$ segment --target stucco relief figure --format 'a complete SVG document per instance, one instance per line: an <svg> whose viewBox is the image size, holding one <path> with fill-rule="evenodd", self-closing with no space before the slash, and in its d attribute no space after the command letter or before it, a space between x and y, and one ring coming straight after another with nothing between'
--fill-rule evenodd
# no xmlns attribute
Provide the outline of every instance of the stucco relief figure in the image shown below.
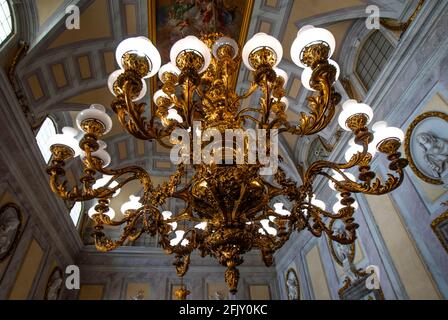
<svg viewBox="0 0 448 320"><path fill-rule="evenodd" d="M130 299L133 300L144 300L144 292L143 290L139 290L137 293L137 295L133 296L132 295Z"/></svg>
<svg viewBox="0 0 448 320"><path fill-rule="evenodd" d="M58 272L54 272L51 277L48 284L46 296L46 300L58 300L61 291L63 280L61 272L60 271Z"/></svg>
<svg viewBox="0 0 448 320"><path fill-rule="evenodd" d="M346 276L352 281L356 280L357 278L357 272L356 267L351 258L352 253L351 250L351 246L342 244L336 241L333 241L334 246L336 252L335 252L339 259L342 264L343 270ZM336 229L336 233L341 234L345 232L344 227L341 225L340 227Z"/></svg>
<svg viewBox="0 0 448 320"><path fill-rule="evenodd" d="M214 300L225 300L225 298L223 292L218 290L218 291L215 292L214 296Z"/></svg>
<svg viewBox="0 0 448 320"><path fill-rule="evenodd" d="M448 165L448 141L437 136L431 133L424 132L417 135L416 139L419 145L423 150L424 154L423 158L427 164L432 173L435 177L442 178L447 169Z"/></svg>
<svg viewBox="0 0 448 320"><path fill-rule="evenodd" d="M297 275L293 269L289 269L286 276L286 285L288 300L298 300L300 299L299 286L299 282L297 276Z"/></svg>
<svg viewBox="0 0 448 320"><path fill-rule="evenodd" d="M287 280L288 292L288 299L291 300L298 300L298 295L297 284L295 280L295 279L290 278Z"/></svg>
<svg viewBox="0 0 448 320"><path fill-rule="evenodd" d="M20 221L14 208L8 207L0 216L0 260L6 256L14 242L15 241L17 232L20 225Z"/></svg>
<svg viewBox="0 0 448 320"><path fill-rule="evenodd" d="M350 261L350 259L351 249L349 245L344 245L337 242L333 242L335 243L337 253L342 263L343 270L347 277L348 277L353 281L357 279L356 272L356 267L353 262Z"/></svg>

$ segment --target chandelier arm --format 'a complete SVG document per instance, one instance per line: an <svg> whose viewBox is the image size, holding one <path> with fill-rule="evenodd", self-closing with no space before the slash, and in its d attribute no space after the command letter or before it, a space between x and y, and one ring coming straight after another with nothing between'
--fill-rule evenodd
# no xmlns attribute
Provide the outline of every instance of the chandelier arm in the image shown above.
<svg viewBox="0 0 448 320"><path fill-rule="evenodd" d="M308 208L314 210L318 213L327 218L336 219L341 219L345 217L347 215L346 212L342 212L340 211L336 214L329 212L323 209L312 204L310 204L309 203Z"/></svg>
<svg viewBox="0 0 448 320"><path fill-rule="evenodd" d="M116 179L120 178L118 177L120 176L112 178L106 185L105 185L96 189L92 189L92 191L96 194L95 198L110 198L114 195L116 191L132 181L137 180L137 178L133 176L127 178L123 181L119 183ZM115 187L111 188L107 187L113 182L117 182L117 184ZM103 191L101 190L105 190L105 192Z"/></svg>
<svg viewBox="0 0 448 320"><path fill-rule="evenodd" d="M267 130L269 130L273 129L276 124L282 125L280 124L282 124L284 120L281 118L277 117L272 121L270 122L268 127Z"/></svg>
<svg viewBox="0 0 448 320"><path fill-rule="evenodd" d="M315 86L318 90L319 94L308 98L308 104L311 112L308 114L301 112L299 118L299 124L295 126L289 121L284 121L285 128L281 128L280 132L288 132L295 135L303 136L318 133L326 127L332 119L334 115L336 105L340 102L341 98L340 94L336 92L329 78L334 79L334 67L327 62L324 64L320 65L313 71L313 75L310 83L317 82Z"/></svg>
<svg viewBox="0 0 448 320"><path fill-rule="evenodd" d="M347 218L344 220L345 226L345 232L341 234L342 233L335 234L333 230L327 226L323 220L319 216L315 215L315 211L312 211L313 225L307 221L307 228L314 236L319 237L321 236L323 232L332 240L336 241L342 244L352 244L356 239L356 229L358 226L357 224L353 224L353 218ZM354 209L351 206L350 208L353 214ZM334 221L339 219L330 219Z"/></svg>
<svg viewBox="0 0 448 320"><path fill-rule="evenodd" d="M261 126L261 121L249 115L243 115L239 117L242 119L248 119L253 121L259 125Z"/></svg>
<svg viewBox="0 0 448 320"><path fill-rule="evenodd" d="M345 180L339 181L330 176L326 173L320 171L315 174L320 175L334 182L338 191L343 191L355 193L361 193L369 195L383 195L388 193L398 188L402 183L404 179L404 172L402 168L398 168L394 171L398 174L398 177L390 173L387 174L388 178L383 184L382 179L376 178L372 183L370 180L363 183L358 183L350 179L337 167L333 167L331 168L339 173Z"/></svg>
<svg viewBox="0 0 448 320"><path fill-rule="evenodd" d="M262 90L264 94L264 98L262 98L261 106L263 110L261 123L264 125L265 124L269 121L270 112L271 108L271 96L270 98L271 93L269 92L271 92L269 84L268 78L266 75L263 77L262 86Z"/></svg>
<svg viewBox="0 0 448 320"><path fill-rule="evenodd" d="M347 191L355 193L362 193L368 195L383 195L391 192L398 188L402 183L404 179L404 171L401 169L397 170L398 177L390 173L387 174L388 178L384 183L380 178L376 178L371 185L361 184L354 183L344 187Z"/></svg>
<svg viewBox="0 0 448 320"><path fill-rule="evenodd" d="M191 80L187 77L183 86L184 104L183 102L182 107L184 115L187 125L187 127L191 127L192 125L193 120L194 112L193 94L196 88L196 86L191 84Z"/></svg>
<svg viewBox="0 0 448 320"><path fill-rule="evenodd" d="M113 250L123 245L125 241L130 238L134 241L140 237L143 232L143 229L138 229L134 235L132 232L135 228L136 222L137 224L137 219L141 217L142 213L141 211L140 214L134 216L133 219L128 220L125 228L122 234L118 240L113 240L105 235L102 231L103 227L102 225L104 220L100 220L99 217L94 216L96 225L94 227L95 231L93 235L95 242L96 249L102 252L105 252ZM102 214L96 215L101 216Z"/></svg>
<svg viewBox="0 0 448 320"><path fill-rule="evenodd" d="M239 118L243 113L250 112L256 112L261 114L262 112L262 110L258 108L248 107L247 108L241 109L237 114L235 118Z"/></svg>
<svg viewBox="0 0 448 320"><path fill-rule="evenodd" d="M232 107L234 106L241 101L246 99L252 95L258 88L258 84L257 83L253 81L250 86L248 90L241 95L238 95L236 99L230 103Z"/></svg>
<svg viewBox="0 0 448 320"><path fill-rule="evenodd" d="M50 176L49 182L51 190L60 197L64 200L75 201L86 201L94 199L94 195L83 194L79 187L75 185L72 189L67 188L68 180L60 181L62 176L65 176L65 170L61 167L55 168L54 166L50 166L46 171L49 172Z"/></svg>
<svg viewBox="0 0 448 320"><path fill-rule="evenodd" d="M123 85L123 90L124 94L122 99L124 99L124 108L120 102L118 103L123 111L119 117L120 122L125 129L130 133L135 136L141 139L148 140L158 139L156 132L153 128L153 119L155 115L154 113L151 113L151 120L146 124L146 118L142 116L146 105L145 103L138 104L134 104L131 97L134 88L131 81L125 81ZM131 122L126 121L126 115L128 116ZM116 104L114 104L113 108L117 113L116 108ZM117 100L120 101L121 97Z"/></svg>
<svg viewBox="0 0 448 320"><path fill-rule="evenodd" d="M315 97L310 97L308 100L308 104L311 110L317 110L315 116L314 121L307 122L314 124L305 131L303 135L309 135L317 133L324 129L329 123L332 120L335 113L335 106L340 102L340 96L336 98L338 102L334 102L333 94L334 92L334 88L328 78L328 73L324 73L324 75L318 77L321 90L319 96ZM312 108L314 104L316 107ZM323 103L321 102L323 99Z"/></svg>
<svg viewBox="0 0 448 320"><path fill-rule="evenodd" d="M349 161L345 163L335 163L328 161L324 160L320 160L313 163L307 170L304 175L304 181L313 181L315 176L320 173L324 169L329 168L342 173L341 169L349 169L357 165L364 159L368 152L368 145L369 141L367 137L366 137L360 141L362 144L363 150L353 155Z"/></svg>
<svg viewBox="0 0 448 320"><path fill-rule="evenodd" d="M143 187L145 194L151 191L153 187L149 173L142 168L138 166L129 166L117 169L112 169L104 168L101 161L96 161L92 156L90 148L86 146L84 149L86 157L85 158L86 166L89 168L106 175L116 176L118 177L128 173L130 173L136 178L132 180L138 179L141 183Z"/></svg>

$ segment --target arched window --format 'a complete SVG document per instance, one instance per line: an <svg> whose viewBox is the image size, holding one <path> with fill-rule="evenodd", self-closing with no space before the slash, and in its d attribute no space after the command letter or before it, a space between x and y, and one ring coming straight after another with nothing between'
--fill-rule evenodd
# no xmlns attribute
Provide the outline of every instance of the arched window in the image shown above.
<svg viewBox="0 0 448 320"><path fill-rule="evenodd" d="M367 39L360 50L356 65L356 73L367 91L370 89L378 77L383 68L393 52L394 47L390 41L383 35L381 31L374 31Z"/></svg>
<svg viewBox="0 0 448 320"><path fill-rule="evenodd" d="M46 163L48 163L51 157L51 154L48 143L50 138L56 134L56 127L53 121L50 117L47 117L41 126L36 136L36 140L38 144L40 151L43 156Z"/></svg>
<svg viewBox="0 0 448 320"><path fill-rule="evenodd" d="M8 0L0 0L0 44L4 44L3 43L12 33L13 29L13 25L11 12Z"/></svg>
<svg viewBox="0 0 448 320"><path fill-rule="evenodd" d="M82 210L83 209L82 202L75 202L75 203L70 211L70 216L75 226L77 226L79 221Z"/></svg>

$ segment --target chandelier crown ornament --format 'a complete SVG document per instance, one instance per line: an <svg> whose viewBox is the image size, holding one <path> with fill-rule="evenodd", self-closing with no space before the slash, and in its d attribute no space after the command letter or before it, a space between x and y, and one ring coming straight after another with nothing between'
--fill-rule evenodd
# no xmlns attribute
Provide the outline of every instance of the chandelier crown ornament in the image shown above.
<svg viewBox="0 0 448 320"><path fill-rule="evenodd" d="M403 169L408 163L398 152L402 137L397 128L389 128L384 122L375 125L373 134L368 127L374 113L368 105L349 100L344 103L339 119L340 126L354 135L346 162L314 161L304 171L301 184L289 178L279 164L282 160L278 153L278 136L286 132L301 138L319 133L332 121L341 98L333 86L339 75L339 65L330 59L335 47L334 37L325 29L306 26L299 31L291 49L291 56L296 64L303 68L303 84L315 95L307 99L310 113L301 112L297 119L289 120L286 111L290 102L286 97L285 87L289 73L278 68L284 53L278 39L264 33L256 34L240 49L236 41L218 33L186 37L173 44L170 53L170 62L160 67L160 55L148 39L141 37L126 39L117 48L116 57L121 69L112 73L107 84L114 97L111 107L122 127L133 136L142 140L156 141L171 150L171 159L177 168L166 183L153 185L150 172L136 165L114 169L109 167L111 159L103 136L111 130L112 123L103 106L95 104L78 114L76 121L83 134L77 148L72 130L63 130L65 139L57 136L51 150L53 155L47 170L52 191L64 199L74 201L96 201L89 214L93 222L95 246L100 251L110 251L137 239L144 233L158 237L159 245L168 253L174 255L176 273L182 280L189 267L191 254L196 250L203 256L212 256L226 268L224 277L231 293L237 292L239 277L238 266L244 262L244 254L258 249L266 266L273 265L275 252L284 245L292 233L308 231L317 237L325 236L342 244L355 242L357 225L354 220L356 204L352 194L382 195L399 188L404 176ZM319 179L325 179L340 195L332 211L327 211L325 203L314 196ZM132 196L120 208L123 215L115 216L109 202L119 192L124 193L129 182L141 183L140 197ZM79 185L69 187L65 178L64 164L80 152L83 171ZM391 172L384 183L369 167L373 156L372 145L381 153L387 155ZM254 77L250 87L242 93L236 91L236 77L241 59ZM151 105L135 102L148 92L144 79L158 74L163 86L148 100ZM104 226L116 227L124 225L121 237L115 241L105 234ZM244 101L251 98L257 90L260 94L258 105L246 107ZM184 202L183 209L167 211L172 200ZM332 229L334 221L339 221L345 232L335 235ZM360 170L357 176L346 171L356 167ZM179 296L185 298L186 288Z"/></svg>

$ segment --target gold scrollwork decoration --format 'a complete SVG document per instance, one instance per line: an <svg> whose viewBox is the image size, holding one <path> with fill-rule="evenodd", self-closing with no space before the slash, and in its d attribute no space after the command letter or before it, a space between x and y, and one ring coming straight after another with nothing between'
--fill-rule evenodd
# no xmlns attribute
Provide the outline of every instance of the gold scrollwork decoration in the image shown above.
<svg viewBox="0 0 448 320"><path fill-rule="evenodd" d="M445 238L443 234L440 230L439 228L441 224L446 223L447 223L448 217L448 210L447 210L440 215L431 222L431 227L433 231L434 232L441 243L443 247L447 252L448 254L448 239Z"/></svg>

